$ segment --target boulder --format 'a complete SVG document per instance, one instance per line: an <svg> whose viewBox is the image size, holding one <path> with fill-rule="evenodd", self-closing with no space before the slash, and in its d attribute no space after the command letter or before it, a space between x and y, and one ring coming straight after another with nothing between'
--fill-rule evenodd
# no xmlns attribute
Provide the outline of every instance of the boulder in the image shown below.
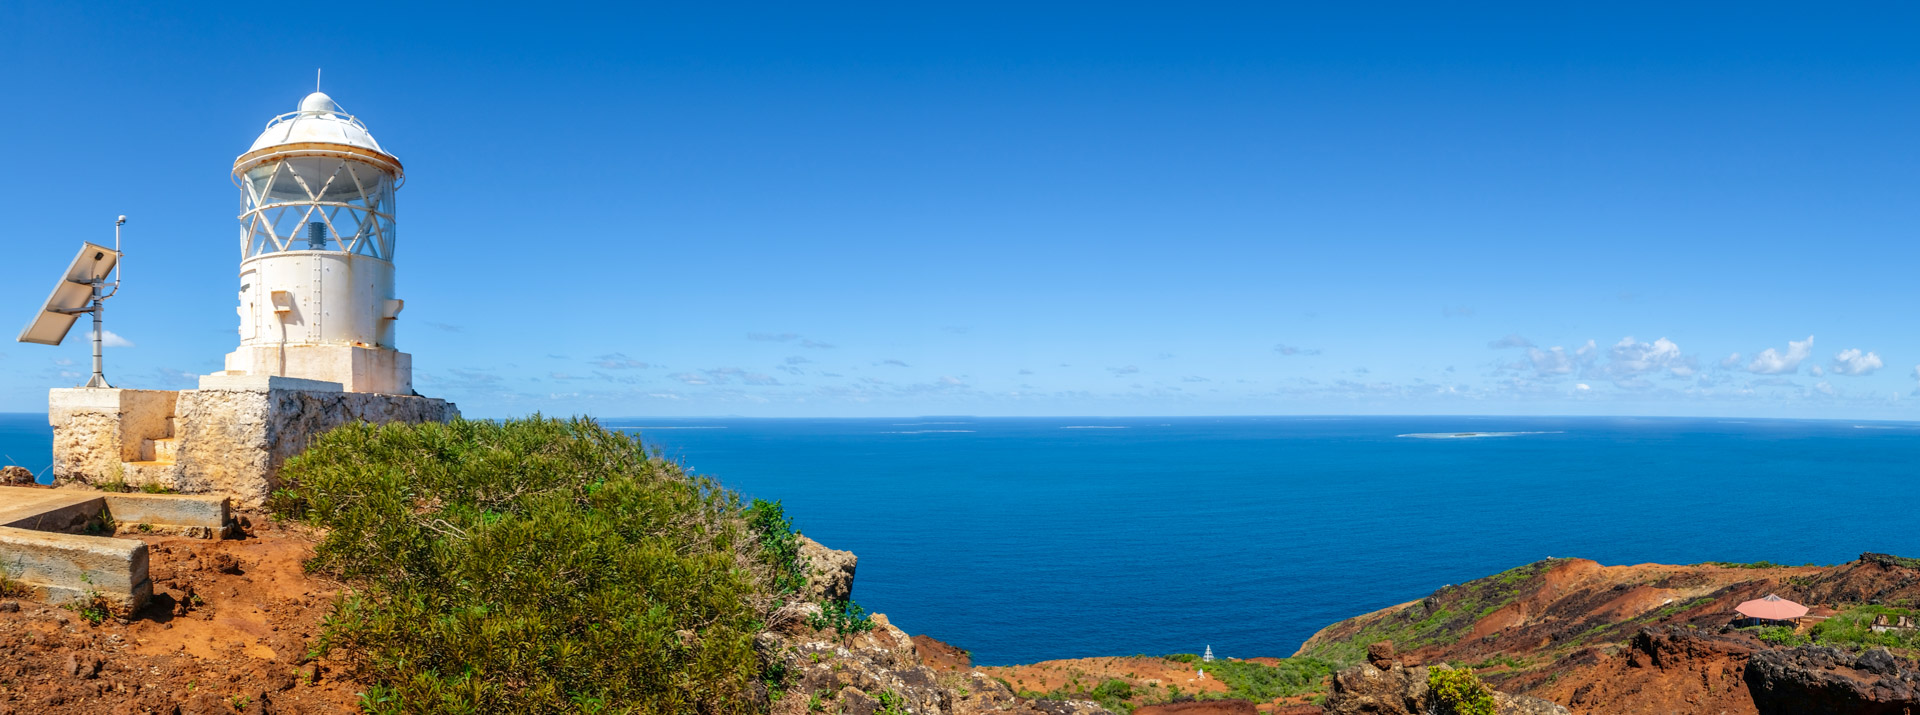
<svg viewBox="0 0 1920 715"><path fill-rule="evenodd" d="M7 466L0 469L0 485L32 485L36 483L33 472L23 467L17 466Z"/></svg>
<svg viewBox="0 0 1920 715"><path fill-rule="evenodd" d="M1428 687L1429 666L1408 667L1394 660L1384 670L1371 663L1354 665L1335 674L1331 690L1324 704L1324 712L1328 715L1423 715L1437 710ZM1567 708L1543 699L1495 691L1494 697L1498 715L1571 715ZM1431 667L1445 669L1450 667L1442 664Z"/></svg>
<svg viewBox="0 0 1920 715"><path fill-rule="evenodd" d="M1323 706L1327 715L1413 715L1426 713L1429 697L1426 667L1407 668L1398 662L1391 662L1386 670L1367 664L1355 665L1334 674L1330 692Z"/></svg>
<svg viewBox="0 0 1920 715"><path fill-rule="evenodd" d="M1032 699L1020 698L1007 684L976 670L938 670L923 663L916 642L895 626L882 614L872 614L873 630L848 636L825 630L766 631L755 636L755 649L765 661L778 664L789 674L782 697L769 708L770 715L816 715L820 712L883 715L890 713L918 713L926 715L1110 715L1094 701Z"/></svg>
<svg viewBox="0 0 1920 715"><path fill-rule="evenodd" d="M1513 695L1495 690L1495 700L1497 712L1501 715L1570 715L1569 709L1553 702L1536 697L1521 695Z"/></svg>
<svg viewBox="0 0 1920 715"><path fill-rule="evenodd" d="M1857 654L1830 647L1805 646L1756 652L1749 659L1744 676L1758 711L1764 715L1791 713L1810 715L1842 714L1875 715L1920 712L1920 667L1881 648Z"/></svg>
<svg viewBox="0 0 1920 715"><path fill-rule="evenodd" d="M928 665L938 671L957 672L972 670L971 656L970 652L926 635L913 635L912 641L924 664Z"/></svg>
<svg viewBox="0 0 1920 715"><path fill-rule="evenodd" d="M1380 670L1389 670L1395 658L1395 647L1392 641L1383 641L1370 644L1367 649L1366 657L1368 662Z"/></svg>
<svg viewBox="0 0 1920 715"><path fill-rule="evenodd" d="M807 537L801 535L799 555L807 574L807 597L811 600L845 601L850 599L858 558L853 552L830 549Z"/></svg>

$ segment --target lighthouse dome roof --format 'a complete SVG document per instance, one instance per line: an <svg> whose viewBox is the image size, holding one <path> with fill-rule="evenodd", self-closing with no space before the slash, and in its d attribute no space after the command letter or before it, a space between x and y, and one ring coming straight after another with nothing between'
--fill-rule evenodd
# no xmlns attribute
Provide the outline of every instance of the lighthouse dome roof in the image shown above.
<svg viewBox="0 0 1920 715"><path fill-rule="evenodd" d="M321 92L313 92L302 100L297 111L281 115L272 120L250 148L249 152L280 145L307 143L327 143L348 145L390 155L382 149L363 123L351 115L344 113L331 97Z"/></svg>

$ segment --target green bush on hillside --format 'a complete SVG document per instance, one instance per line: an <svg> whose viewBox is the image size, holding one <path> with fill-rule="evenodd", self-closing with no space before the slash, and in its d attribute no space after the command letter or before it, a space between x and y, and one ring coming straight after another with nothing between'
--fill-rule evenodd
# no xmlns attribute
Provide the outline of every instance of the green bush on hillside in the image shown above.
<svg viewBox="0 0 1920 715"><path fill-rule="evenodd" d="M754 685L764 677L751 640L781 593L796 590L791 529L775 503L744 509L734 494L646 451L637 440L583 419L564 421L537 417L500 423L462 420L447 424L347 426L322 436L284 468L288 488L275 495L273 510L326 530L308 567L353 585L325 622L318 650L338 649L378 685L364 699L370 712L531 713L579 712L746 713L763 707Z"/></svg>
<svg viewBox="0 0 1920 715"><path fill-rule="evenodd" d="M1333 663L1312 657L1294 657L1280 660L1274 665L1243 661L1217 660L1203 665L1208 675L1229 687L1230 696L1260 702L1314 692L1324 689L1327 680L1337 669Z"/></svg>
<svg viewBox="0 0 1920 715"><path fill-rule="evenodd" d="M1492 689L1479 679L1472 671L1463 669L1445 669L1435 667L1428 671L1428 683L1435 711L1440 715L1497 715L1497 705Z"/></svg>
<svg viewBox="0 0 1920 715"><path fill-rule="evenodd" d="M1920 617L1920 612L1913 609L1873 605L1863 605L1849 608L1813 626L1807 635L1816 643L1857 648L1884 647L1900 649L1920 649L1920 631L1894 630L1877 633L1870 628L1875 616L1884 615L1896 622L1898 616Z"/></svg>

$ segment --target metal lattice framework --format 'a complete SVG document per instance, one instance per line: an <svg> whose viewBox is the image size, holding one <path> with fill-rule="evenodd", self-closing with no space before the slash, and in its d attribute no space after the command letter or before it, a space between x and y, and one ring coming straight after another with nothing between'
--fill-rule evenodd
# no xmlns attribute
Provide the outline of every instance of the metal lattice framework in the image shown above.
<svg viewBox="0 0 1920 715"><path fill-rule="evenodd" d="M356 156L354 152L313 149L265 157L236 179L242 190L241 245L244 259L270 253L295 250L344 251L392 261L395 245L394 198L395 181L393 174Z"/></svg>

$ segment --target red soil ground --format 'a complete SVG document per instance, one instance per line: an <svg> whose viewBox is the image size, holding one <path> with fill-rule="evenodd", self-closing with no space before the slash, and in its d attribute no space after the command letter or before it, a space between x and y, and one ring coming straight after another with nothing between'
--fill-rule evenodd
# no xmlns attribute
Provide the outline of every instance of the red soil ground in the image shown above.
<svg viewBox="0 0 1920 715"><path fill-rule="evenodd" d="M309 645L338 587L304 574L300 564L311 555L311 538L254 514L242 514L253 527L238 539L207 540L122 534L122 538L140 538L148 544L155 602L132 617L90 624L75 611L28 601L0 599L0 715L55 713L120 714L355 713L362 685L353 681L338 661L309 659Z"/></svg>

